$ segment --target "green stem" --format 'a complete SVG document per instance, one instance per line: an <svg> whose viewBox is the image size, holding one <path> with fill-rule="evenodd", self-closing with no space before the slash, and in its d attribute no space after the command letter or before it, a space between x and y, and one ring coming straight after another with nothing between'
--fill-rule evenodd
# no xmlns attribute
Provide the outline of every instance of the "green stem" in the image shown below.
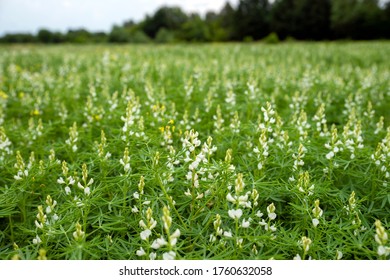
<svg viewBox="0 0 390 280"><path fill-rule="evenodd" d="M9 215L9 223L11 234L11 243L13 244L15 242L14 239L15 241L14 237L13 222L11 215Z"/></svg>

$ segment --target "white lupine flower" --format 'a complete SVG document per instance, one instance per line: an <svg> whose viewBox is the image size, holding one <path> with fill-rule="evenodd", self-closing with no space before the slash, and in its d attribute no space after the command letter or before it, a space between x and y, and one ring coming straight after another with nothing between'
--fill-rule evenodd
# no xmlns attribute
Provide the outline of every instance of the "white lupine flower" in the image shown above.
<svg viewBox="0 0 390 280"><path fill-rule="evenodd" d="M300 255L298 254L292 259L295 260L302 260Z"/></svg>
<svg viewBox="0 0 390 280"><path fill-rule="evenodd" d="M232 235L231 231L224 231L223 235L226 237L232 237Z"/></svg>
<svg viewBox="0 0 390 280"><path fill-rule="evenodd" d="M246 221L244 218L241 225L242 228L248 228L250 225L250 220Z"/></svg>
<svg viewBox="0 0 390 280"><path fill-rule="evenodd" d="M268 217L270 220L274 220L277 216L276 213L274 213L276 209L273 203L272 203L267 207Z"/></svg>
<svg viewBox="0 0 390 280"><path fill-rule="evenodd" d="M140 234L141 239L143 240L147 240L152 233L151 230L147 229L143 231L140 233Z"/></svg>
<svg viewBox="0 0 390 280"><path fill-rule="evenodd" d="M241 209L235 209L237 210L232 209L228 211L229 218L230 216L233 219L239 219L242 215L243 213Z"/></svg>
<svg viewBox="0 0 390 280"><path fill-rule="evenodd" d="M77 231L73 232L73 236L76 241L80 241L84 238L85 234L84 230L83 232L81 226L78 221L76 224L76 230Z"/></svg>
<svg viewBox="0 0 390 280"><path fill-rule="evenodd" d="M87 186L84 190L85 195L89 196L90 194L90 188L88 187Z"/></svg>
<svg viewBox="0 0 390 280"><path fill-rule="evenodd" d="M39 236L37 234L36 236L33 240L33 244L40 244L42 242Z"/></svg>
<svg viewBox="0 0 390 280"><path fill-rule="evenodd" d="M162 237L163 238L159 238L155 240L154 240L151 246L151 248L155 249L159 249L161 247L166 245L167 243L167 241Z"/></svg>
<svg viewBox="0 0 390 280"><path fill-rule="evenodd" d="M144 221L142 220L139 221L139 226L145 229L147 229L148 228Z"/></svg>
<svg viewBox="0 0 390 280"><path fill-rule="evenodd" d="M84 189L84 187L79 181L77 185L80 189Z"/></svg>
<svg viewBox="0 0 390 280"><path fill-rule="evenodd" d="M180 237L180 230L178 229L176 229L174 233L171 235L170 236L170 244L171 246L175 246L177 242L178 237Z"/></svg>
<svg viewBox="0 0 390 280"><path fill-rule="evenodd" d="M149 254L149 259L151 260L155 260L157 256L158 255L154 252L153 252Z"/></svg>
<svg viewBox="0 0 390 280"><path fill-rule="evenodd" d="M170 251L168 252L163 254L163 260L174 260L176 256L176 253L172 251Z"/></svg>
<svg viewBox="0 0 390 280"><path fill-rule="evenodd" d="M343 253L341 251L337 250L336 251L336 259L338 260L342 259L343 255Z"/></svg>
<svg viewBox="0 0 390 280"><path fill-rule="evenodd" d="M229 193L228 193L226 197L227 201L234 203L236 202L236 198L231 195L233 194Z"/></svg>
<svg viewBox="0 0 390 280"><path fill-rule="evenodd" d="M62 177L61 176L58 180L57 178L57 183L61 184L65 184L66 183Z"/></svg>
<svg viewBox="0 0 390 280"><path fill-rule="evenodd" d="M334 152L333 151L329 152L327 155L326 153L326 158L329 160L333 158L334 156Z"/></svg>
<svg viewBox="0 0 390 280"><path fill-rule="evenodd" d="M35 219L35 224L37 228L42 229L43 227L43 223L41 223L36 220Z"/></svg>
<svg viewBox="0 0 390 280"><path fill-rule="evenodd" d="M146 253L142 247L140 247L140 249L136 251L136 255L140 257L145 255Z"/></svg>
<svg viewBox="0 0 390 280"><path fill-rule="evenodd" d="M309 251L310 246L312 242L312 240L311 239L306 237L307 236L303 236L301 240L301 243L303 247L303 249L305 253Z"/></svg>
<svg viewBox="0 0 390 280"><path fill-rule="evenodd" d="M381 245L379 246L378 247L377 252L378 256L388 256L390 253L390 247L386 247L382 245Z"/></svg>
<svg viewBox="0 0 390 280"><path fill-rule="evenodd" d="M256 213L256 216L260 218L264 215L259 209Z"/></svg>
<svg viewBox="0 0 390 280"><path fill-rule="evenodd" d="M275 232L277 230L275 226L276 225L270 225L269 229L267 224L266 228L267 232L269 230L273 232Z"/></svg>
<svg viewBox="0 0 390 280"><path fill-rule="evenodd" d="M251 202L247 200L249 199L248 194L247 192L247 194L243 196L239 196L238 199L240 207L241 206L243 206L247 208L251 208Z"/></svg>

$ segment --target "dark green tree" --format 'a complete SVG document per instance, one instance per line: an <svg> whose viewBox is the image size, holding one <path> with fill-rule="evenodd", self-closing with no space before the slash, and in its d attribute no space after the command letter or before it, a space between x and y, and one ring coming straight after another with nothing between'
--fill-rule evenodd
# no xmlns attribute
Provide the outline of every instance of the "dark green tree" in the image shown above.
<svg viewBox="0 0 390 280"><path fill-rule="evenodd" d="M190 16L186 22L182 24L180 31L180 39L185 40L183 41L199 42L203 42L210 41L210 32L208 26L205 21L203 21L201 17L197 14L195 13L190 15Z"/></svg>
<svg viewBox="0 0 390 280"><path fill-rule="evenodd" d="M46 29L40 29L38 32L37 37L39 42L44 43L53 43L53 33L50 31Z"/></svg>
<svg viewBox="0 0 390 280"><path fill-rule="evenodd" d="M188 17L179 7L168 7L164 6L164 7L159 8L153 16L147 16L144 21L140 23L142 30L150 37L154 39L160 28L164 28L168 30L175 31L179 30L183 24L187 21Z"/></svg>
<svg viewBox="0 0 390 280"><path fill-rule="evenodd" d="M14 34L7 34L0 38L0 42L5 43L33 43L37 42L37 37L29 33L16 33Z"/></svg>
<svg viewBox="0 0 390 280"><path fill-rule="evenodd" d="M282 38L286 38L287 36L291 36L300 39L318 40L330 38L330 22L331 4L330 0L318 0L314 1L310 0L277 0L272 7L271 16L271 29L275 32Z"/></svg>
<svg viewBox="0 0 390 280"><path fill-rule="evenodd" d="M269 22L270 8L270 4L268 0L240 0L236 11L234 17L234 25L233 38L237 40L241 40L247 37L251 37L255 40L260 39L264 37L270 33Z"/></svg>
<svg viewBox="0 0 390 280"><path fill-rule="evenodd" d="M380 37L383 29L382 22L384 12L380 9L378 0L345 0L341 1L337 0L332 0L331 26L335 38L366 39L372 39Z"/></svg>

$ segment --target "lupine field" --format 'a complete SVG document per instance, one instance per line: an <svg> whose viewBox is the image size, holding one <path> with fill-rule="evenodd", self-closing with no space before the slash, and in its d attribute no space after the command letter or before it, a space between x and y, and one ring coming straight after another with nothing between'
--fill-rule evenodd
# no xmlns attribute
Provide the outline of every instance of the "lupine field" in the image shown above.
<svg viewBox="0 0 390 280"><path fill-rule="evenodd" d="M1 46L0 51L0 259L146 259L318 259L322 260L353 259L389 259L390 196L390 45L387 41L351 43L285 43L277 45L251 44L80 46Z"/></svg>

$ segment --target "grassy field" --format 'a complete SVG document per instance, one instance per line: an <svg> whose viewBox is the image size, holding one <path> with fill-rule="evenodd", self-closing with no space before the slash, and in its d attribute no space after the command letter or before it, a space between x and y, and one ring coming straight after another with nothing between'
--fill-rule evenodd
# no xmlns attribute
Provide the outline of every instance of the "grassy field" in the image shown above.
<svg viewBox="0 0 390 280"><path fill-rule="evenodd" d="M390 248L387 242L390 223L390 42L361 42L357 43L288 43L276 45L249 44L87 46L0 46L0 259L306 259L389 259Z"/></svg>

